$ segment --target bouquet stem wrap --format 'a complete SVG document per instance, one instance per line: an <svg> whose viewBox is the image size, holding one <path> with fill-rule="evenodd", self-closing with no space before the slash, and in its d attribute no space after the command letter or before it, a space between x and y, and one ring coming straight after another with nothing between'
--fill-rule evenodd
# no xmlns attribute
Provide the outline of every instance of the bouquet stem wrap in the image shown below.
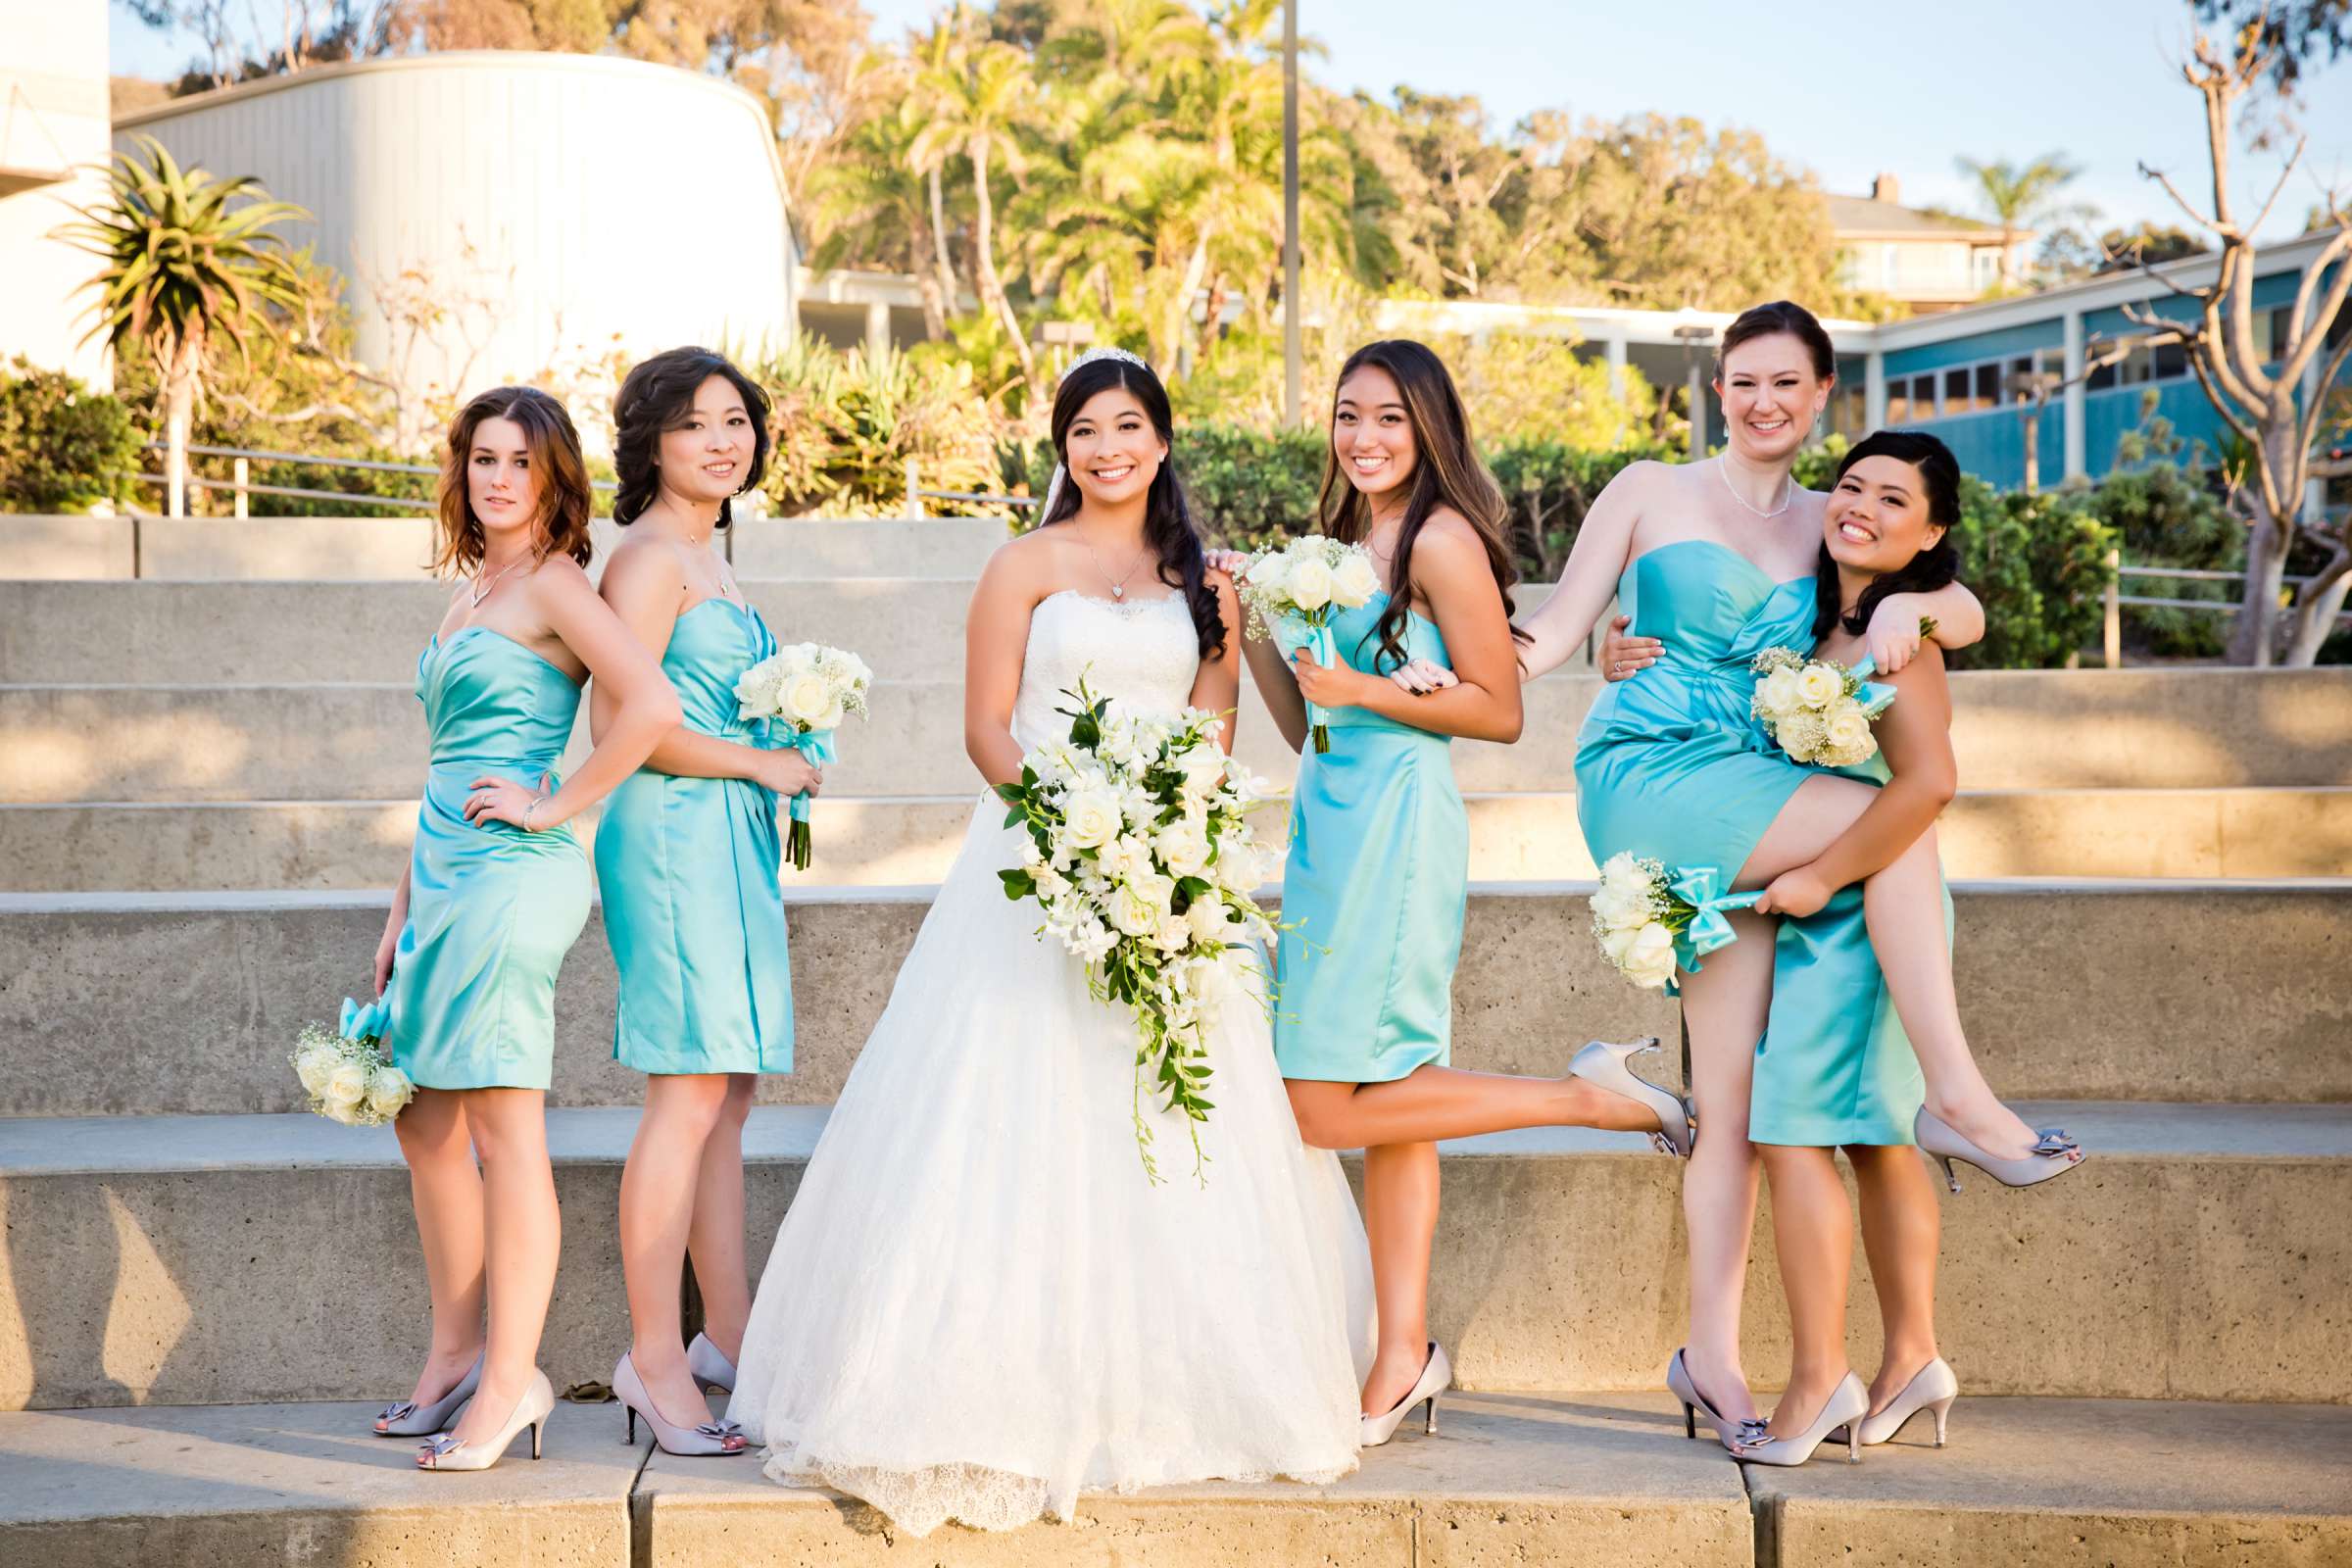
<svg viewBox="0 0 2352 1568"><path fill-rule="evenodd" d="M810 862L812 840L810 825L811 800L805 792L790 797L787 853L790 862L796 870L806 870ZM812 729L804 731L788 730L782 742L784 747L800 751L811 765L820 767L837 760L833 729Z"/></svg>
<svg viewBox="0 0 2352 1568"><path fill-rule="evenodd" d="M1740 893L1719 891L1720 874L1715 867L1702 866L1680 869L1669 878L1667 892L1678 906L1675 913L1684 920L1677 933L1681 967L1690 972L1698 972L1701 957L1735 941L1737 935L1726 917L1727 910L1753 907L1762 890ZM1669 929L1675 929L1673 916L1668 919Z"/></svg>
<svg viewBox="0 0 2352 1568"><path fill-rule="evenodd" d="M1328 621L1328 611L1316 616L1297 618L1293 624L1293 650L1303 649L1310 653L1316 662L1329 668L1339 662L1336 640ZM1305 705L1310 727L1313 750L1318 754L1327 754L1331 748L1326 710L1309 701Z"/></svg>

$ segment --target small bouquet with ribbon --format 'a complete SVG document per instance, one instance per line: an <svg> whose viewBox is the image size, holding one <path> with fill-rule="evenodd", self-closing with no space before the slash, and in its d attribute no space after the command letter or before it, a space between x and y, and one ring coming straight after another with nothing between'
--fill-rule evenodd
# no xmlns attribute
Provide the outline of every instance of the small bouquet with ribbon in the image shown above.
<svg viewBox="0 0 2352 1568"><path fill-rule="evenodd" d="M1205 1164L1198 1130L1209 1113L1207 1037L1232 983L1226 971L1226 949L1272 938L1276 928L1251 896L1268 867L1246 814L1264 787L1230 764L1217 740L1221 715L1196 709L1168 715L1132 713L1093 695L1083 678L1072 688L1068 739L1041 746L1024 757L1021 779L996 788L1008 807L1005 825L1025 832L1021 864L1000 872L1009 900L1036 899L1047 916L1042 929L1086 965L1090 991L1098 1001L1127 1004L1138 1027L1131 1113L1147 1176L1160 1181L1144 1107L1147 1077L1161 1109L1182 1115L1193 1138L1196 1176Z"/></svg>
<svg viewBox="0 0 2352 1568"><path fill-rule="evenodd" d="M392 1063L382 1041L389 1022L389 1006L380 1000L364 1005L349 998L343 1002L339 1026L331 1033L321 1024L305 1025L298 1038L297 1048L289 1058L316 1112L344 1125L370 1126L391 1122L415 1095L415 1086L405 1073Z"/></svg>
<svg viewBox="0 0 2352 1568"><path fill-rule="evenodd" d="M1758 654L1751 666L1759 678L1751 702L1751 712L1793 760L1831 767L1852 767L1870 760L1880 749L1871 724L1894 699L1894 688L1865 681L1858 672L1828 660L1809 659L1789 647L1775 647Z"/></svg>
<svg viewBox="0 0 2352 1568"><path fill-rule="evenodd" d="M754 664L739 678L735 690L742 719L767 721L771 743L801 751L811 764L822 765L837 760L833 734L848 713L865 716L872 672L858 657L842 649L801 642ZM795 869L806 870L811 861L810 803L806 793L790 799L787 857Z"/></svg>
<svg viewBox="0 0 2352 1568"><path fill-rule="evenodd" d="M1669 873L1660 860L1637 858L1629 852L1616 855L1601 868L1600 885L1592 902L1592 922L1595 940L1612 964L1637 985L1649 989L1668 988L1678 968L1697 971L1700 957L1734 941L1737 935L1724 915L1726 910L1752 906L1760 892L1733 893L1722 891L1722 875L1713 867L1683 868Z"/></svg>
<svg viewBox="0 0 2352 1568"><path fill-rule="evenodd" d="M1251 557L1243 568L1241 591L1254 632L1273 635L1288 653L1307 648L1317 662L1328 666L1339 663L1337 647L1329 623L1334 611L1362 607L1380 590L1380 575L1368 549L1311 533ZM1322 755L1330 750L1328 726L1321 710L1308 704L1314 751Z"/></svg>

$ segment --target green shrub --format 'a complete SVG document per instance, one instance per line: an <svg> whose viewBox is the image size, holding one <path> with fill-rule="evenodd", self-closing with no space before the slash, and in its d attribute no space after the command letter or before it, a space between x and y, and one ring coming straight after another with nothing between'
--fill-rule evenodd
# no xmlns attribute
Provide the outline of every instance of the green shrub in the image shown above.
<svg viewBox="0 0 2352 1568"><path fill-rule="evenodd" d="M2086 508L2116 533L2124 559L2132 564L2206 570L2236 570L2244 566L2245 525L2230 514L2197 472L2162 461L2146 466L2113 471L2082 495ZM2234 618L2230 612L2138 608L2129 610L2123 624L2133 649L2160 658L2214 658L2222 653ZM2127 578L2125 591L2150 597L2230 604L2239 598L2233 583L2188 579Z"/></svg>
<svg viewBox="0 0 2352 1568"><path fill-rule="evenodd" d="M1985 608L1986 631L1983 641L1955 656L1954 664L1966 668L2063 667L2075 654L2097 641L2104 612L2104 594L2109 578L2106 558L2117 534L2096 515L2083 493L2001 494L1972 476L1963 476L1961 520L1955 534L1962 561L1961 577Z"/></svg>
<svg viewBox="0 0 2352 1568"><path fill-rule="evenodd" d="M91 392L77 377L37 368L18 356L0 375L0 511L35 514L82 513L99 501L121 499L129 493L127 474L138 466L141 443L123 404L108 394Z"/></svg>
<svg viewBox="0 0 2352 1568"><path fill-rule="evenodd" d="M906 464L913 460L924 490L984 491L992 481L991 416L966 365L896 352L870 359L861 345L843 354L805 334L781 352L744 368L772 394L772 451L763 489L780 515L896 515L906 509ZM961 514L977 510L968 503L949 503L942 510Z"/></svg>

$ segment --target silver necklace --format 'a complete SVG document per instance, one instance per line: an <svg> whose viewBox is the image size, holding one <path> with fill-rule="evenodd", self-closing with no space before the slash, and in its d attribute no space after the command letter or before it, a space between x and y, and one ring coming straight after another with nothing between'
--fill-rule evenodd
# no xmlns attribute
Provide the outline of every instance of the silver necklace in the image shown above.
<svg viewBox="0 0 2352 1568"><path fill-rule="evenodd" d="M1785 513L1792 501L1793 486L1791 477L1784 474L1781 505L1768 512L1760 510L1744 498L1731 482L1727 460L1718 459L1718 467L1726 488L1740 505L1761 519L1770 520Z"/></svg>
<svg viewBox="0 0 2352 1568"><path fill-rule="evenodd" d="M1113 579L1093 544L1081 533L1081 542L1086 546L1100 572L1109 584L1109 590L1114 601L1123 601L1126 583L1140 567L1151 553L1148 545L1141 551L1125 572Z"/></svg>
<svg viewBox="0 0 2352 1568"><path fill-rule="evenodd" d="M529 559L527 555L514 562L491 577L484 584L477 576L477 586L471 591L470 608L478 608L503 580L525 561Z"/></svg>

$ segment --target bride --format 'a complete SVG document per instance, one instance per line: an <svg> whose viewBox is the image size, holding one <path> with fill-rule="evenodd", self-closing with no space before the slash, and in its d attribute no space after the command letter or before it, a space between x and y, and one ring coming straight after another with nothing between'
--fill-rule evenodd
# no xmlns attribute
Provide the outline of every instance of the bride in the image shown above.
<svg viewBox="0 0 2352 1568"><path fill-rule="evenodd" d="M1037 906L1008 901L997 872L1019 863L1022 837L985 798L802 1180L760 1285L728 1415L763 1446L766 1474L786 1484L822 1484L865 1499L916 1537L950 1520L992 1530L1071 1514L1077 1494L1221 1478L1331 1481L1356 1467L1358 1384L1372 1351L1365 1236L1335 1155L1300 1144L1253 986L1237 986L1209 1040L1215 1106L1203 1130L1205 1180L1147 1181L1129 1109L1136 1035L1126 1006L1093 1001L1078 960L1040 936ZM1146 710L1235 708L1241 617L1229 578L1208 573L1170 461L1171 411L1163 386L1139 358L1108 349L1083 357L1059 384L1051 434L1069 480L1050 492L1040 527L997 552L978 582L967 626L966 747L990 785L1018 779L1024 750L1067 735L1063 691L1084 674L1095 692ZM1162 1116L1160 1147L1186 1147L1182 1122Z"/></svg>

